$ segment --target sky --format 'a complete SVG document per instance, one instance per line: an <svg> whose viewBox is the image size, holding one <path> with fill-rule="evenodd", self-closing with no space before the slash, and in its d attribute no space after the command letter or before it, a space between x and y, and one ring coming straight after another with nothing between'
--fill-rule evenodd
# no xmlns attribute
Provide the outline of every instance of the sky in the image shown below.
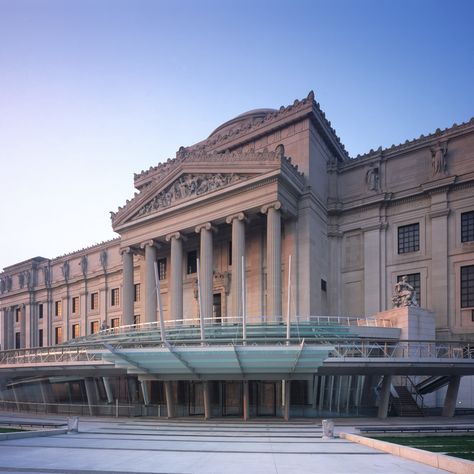
<svg viewBox="0 0 474 474"><path fill-rule="evenodd" d="M255 108L277 108L303 98L312 90L351 156L395 144L471 119L474 115L474 2L470 0L324 0L0 0L0 269L35 256L53 258L118 236L111 229L109 211L115 211L134 195L133 174L174 156L177 150L206 138L217 126L239 114Z"/></svg>

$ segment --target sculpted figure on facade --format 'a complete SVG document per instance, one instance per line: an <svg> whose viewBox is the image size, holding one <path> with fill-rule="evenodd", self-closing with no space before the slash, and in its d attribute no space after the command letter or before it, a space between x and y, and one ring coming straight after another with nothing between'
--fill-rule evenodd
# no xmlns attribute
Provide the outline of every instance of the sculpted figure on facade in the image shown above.
<svg viewBox="0 0 474 474"><path fill-rule="evenodd" d="M153 200L148 203L139 210L137 217L141 216L160 209L168 207L176 202L189 197L196 196L211 192L224 186L229 185L241 179L243 177L233 173L229 174L217 173L215 174L198 175L186 174L179 178L167 188L154 197Z"/></svg>
<svg viewBox="0 0 474 474"><path fill-rule="evenodd" d="M67 261L65 262L64 262L61 268L63 276L66 282L69 280L70 272L70 266L68 261Z"/></svg>
<svg viewBox="0 0 474 474"><path fill-rule="evenodd" d="M367 171L366 176L366 182L368 190L373 191L378 191L379 189L380 183L379 168L377 167L372 167Z"/></svg>
<svg viewBox="0 0 474 474"><path fill-rule="evenodd" d="M83 256L80 261L79 264L81 268L82 272L84 278L86 278L88 270L88 260L87 256Z"/></svg>
<svg viewBox="0 0 474 474"><path fill-rule="evenodd" d="M416 292L413 286L407 282L407 276L403 276L400 281L396 283L394 293L392 299L393 307L402 307L413 306L417 307L418 305L416 296Z"/></svg>
<svg viewBox="0 0 474 474"><path fill-rule="evenodd" d="M431 148L432 162L432 170L433 176L446 172L447 168L447 162L446 158L447 152L447 142L443 143L439 143L434 147Z"/></svg>

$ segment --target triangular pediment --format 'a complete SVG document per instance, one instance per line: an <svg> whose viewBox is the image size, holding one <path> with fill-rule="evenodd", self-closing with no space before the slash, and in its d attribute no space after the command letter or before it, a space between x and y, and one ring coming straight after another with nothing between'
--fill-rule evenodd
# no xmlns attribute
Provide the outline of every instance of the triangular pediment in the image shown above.
<svg viewBox="0 0 474 474"><path fill-rule="evenodd" d="M249 179L252 175L248 174L232 173L184 173L177 178L172 183L168 184L151 199L147 202L132 216L131 220L134 220L142 216L166 209L180 203L218 190L236 183L243 180Z"/></svg>
<svg viewBox="0 0 474 474"><path fill-rule="evenodd" d="M112 217L113 228L117 230L125 225L146 219L150 215L158 214L165 210L199 198L217 193L246 181L252 181L281 169L282 165L292 167L284 156L284 149L280 144L275 151L251 152L244 153L230 152L207 154L203 152L181 153L178 159L159 165L154 172L153 179L149 180L134 197L115 213L111 213Z"/></svg>

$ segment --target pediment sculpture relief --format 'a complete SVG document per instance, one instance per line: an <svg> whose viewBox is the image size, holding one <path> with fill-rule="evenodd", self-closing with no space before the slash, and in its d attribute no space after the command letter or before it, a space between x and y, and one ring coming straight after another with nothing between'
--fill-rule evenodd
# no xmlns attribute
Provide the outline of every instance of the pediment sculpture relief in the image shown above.
<svg viewBox="0 0 474 474"><path fill-rule="evenodd" d="M170 185L158 194L149 202L139 210L135 217L136 218L158 210L169 207L175 203L190 197L202 195L234 183L246 177L245 176L233 173L229 174L219 173L214 174L197 175L193 174L184 174Z"/></svg>

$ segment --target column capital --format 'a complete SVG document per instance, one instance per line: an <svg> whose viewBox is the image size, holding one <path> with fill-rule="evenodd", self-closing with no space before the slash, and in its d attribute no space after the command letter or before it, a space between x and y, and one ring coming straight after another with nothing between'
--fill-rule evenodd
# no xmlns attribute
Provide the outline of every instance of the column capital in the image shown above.
<svg viewBox="0 0 474 474"><path fill-rule="evenodd" d="M195 227L195 231L196 233L200 233L202 230L206 230L211 231L215 233L217 232L217 228L213 226L211 222L206 222Z"/></svg>
<svg viewBox="0 0 474 474"><path fill-rule="evenodd" d="M226 222L227 224L231 224L234 219L238 219L240 221L247 222L248 220L244 212L240 212L229 216L226 218Z"/></svg>
<svg viewBox="0 0 474 474"><path fill-rule="evenodd" d="M133 248L129 246L127 247L120 248L119 253L120 251L120 255L128 254L132 254L133 256L134 250L132 249Z"/></svg>
<svg viewBox="0 0 474 474"><path fill-rule="evenodd" d="M141 249L145 249L147 247L155 247L157 250L160 246L155 240L151 239L141 243L140 246Z"/></svg>
<svg viewBox="0 0 474 474"><path fill-rule="evenodd" d="M276 210L280 210L282 206L280 201L274 201L274 202L264 205L261 208L261 212L262 214L266 214L270 208L274 208Z"/></svg>
<svg viewBox="0 0 474 474"><path fill-rule="evenodd" d="M186 241L187 239L185 235L184 235L180 232L176 232L168 234L167 234L165 238L166 241L169 242L173 239L177 240L181 239L182 241Z"/></svg>

